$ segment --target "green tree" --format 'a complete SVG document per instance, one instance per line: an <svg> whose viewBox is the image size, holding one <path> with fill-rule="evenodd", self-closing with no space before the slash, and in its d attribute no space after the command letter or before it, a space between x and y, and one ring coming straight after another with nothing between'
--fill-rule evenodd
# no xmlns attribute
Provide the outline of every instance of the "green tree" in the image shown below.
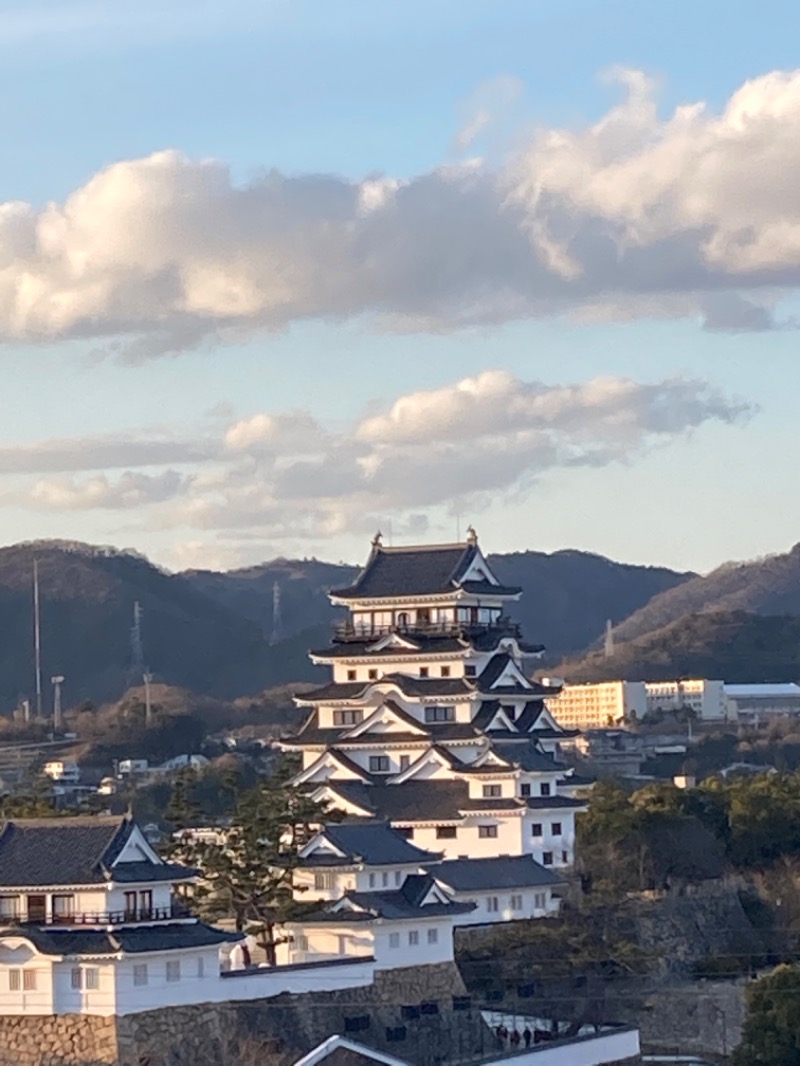
<svg viewBox="0 0 800 1066"><path fill-rule="evenodd" d="M784 965L779 967L770 974L751 985L747 993L747 1012L742 1041L733 1056L733 1066L795 1066L800 1060L800 967Z"/></svg>
<svg viewBox="0 0 800 1066"><path fill-rule="evenodd" d="M304 912L307 907L294 899L293 873L299 864L299 851L326 816L325 808L282 781L271 780L239 794L229 826L220 829L217 841L184 833L176 852L182 860L200 869L202 876L195 898L201 914L208 919L233 918L237 929L252 932L264 950L269 964L276 965L276 946L281 942L277 934L277 925Z"/></svg>

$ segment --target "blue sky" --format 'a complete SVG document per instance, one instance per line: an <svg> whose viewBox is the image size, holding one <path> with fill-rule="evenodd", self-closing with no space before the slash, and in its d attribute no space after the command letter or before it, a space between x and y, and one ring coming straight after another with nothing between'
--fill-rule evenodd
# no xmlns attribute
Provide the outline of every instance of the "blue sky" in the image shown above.
<svg viewBox="0 0 800 1066"><path fill-rule="evenodd" d="M0 314L5 400L0 445L0 541L56 536L138 548L165 565L235 566L281 554L360 559L376 523L398 539L448 539L471 519L490 550L577 547L621 559L695 569L787 548L800 538L800 509L786 471L797 445L796 421L800 199L789 175L800 150L800 80L791 76L800 15L793 4L581 2L270 2L266 0L39 3L0 2ZM703 102L706 111L675 122L674 109ZM646 83L612 70L643 71Z"/></svg>

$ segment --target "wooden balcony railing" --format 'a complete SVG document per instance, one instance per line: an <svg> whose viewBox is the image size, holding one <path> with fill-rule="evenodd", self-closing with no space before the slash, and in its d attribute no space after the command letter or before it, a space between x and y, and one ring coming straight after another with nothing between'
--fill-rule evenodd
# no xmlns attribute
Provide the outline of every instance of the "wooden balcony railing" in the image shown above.
<svg viewBox="0 0 800 1066"><path fill-rule="evenodd" d="M0 920L0 924L13 925L82 926L119 926L128 924L161 922L191 917L191 911L182 903L174 902L168 907L137 908L103 912L76 912L65 914L49 914L35 917L27 915L3 916Z"/></svg>

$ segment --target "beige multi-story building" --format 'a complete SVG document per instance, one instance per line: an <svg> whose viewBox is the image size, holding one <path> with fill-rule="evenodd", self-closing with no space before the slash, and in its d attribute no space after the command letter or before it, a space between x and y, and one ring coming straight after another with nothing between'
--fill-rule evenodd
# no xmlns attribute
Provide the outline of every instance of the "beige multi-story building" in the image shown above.
<svg viewBox="0 0 800 1066"><path fill-rule="evenodd" d="M559 695L546 700L547 706L562 728L582 730L616 728L629 722L642 720L648 712L664 711L668 712L690 707L699 721L724 720L727 716L728 703L722 681L702 679L683 679L670 681L638 682L621 680L563 686Z"/></svg>
<svg viewBox="0 0 800 1066"><path fill-rule="evenodd" d="M547 706L562 728L583 730L613 728L618 727L633 716L641 720L646 710L644 683L620 681L564 685L559 695L545 701Z"/></svg>

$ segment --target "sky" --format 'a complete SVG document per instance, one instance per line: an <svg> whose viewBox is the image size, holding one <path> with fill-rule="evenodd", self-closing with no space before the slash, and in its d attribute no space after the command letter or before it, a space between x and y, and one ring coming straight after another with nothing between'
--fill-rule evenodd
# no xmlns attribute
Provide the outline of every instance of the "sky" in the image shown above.
<svg viewBox="0 0 800 1066"><path fill-rule="evenodd" d="M800 69L796 69L800 8L786 0L746 4L652 0L380 0L138 0L0 0L0 367L0 544L50 537L137 549L167 568L234 568L282 556L362 561L376 529L392 544L454 540L472 523L489 551L583 549L623 561L706 571L725 561L784 551L800 539L800 495L793 490L800 387Z"/></svg>

